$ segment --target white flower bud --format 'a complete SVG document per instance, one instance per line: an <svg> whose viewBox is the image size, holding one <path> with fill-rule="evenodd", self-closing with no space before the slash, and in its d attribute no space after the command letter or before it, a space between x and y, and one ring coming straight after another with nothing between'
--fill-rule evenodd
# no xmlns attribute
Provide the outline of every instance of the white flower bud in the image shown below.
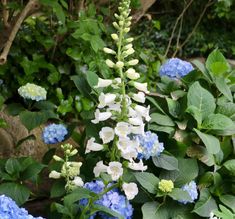
<svg viewBox="0 0 235 219"><path fill-rule="evenodd" d="M130 68L126 71L126 75L129 79L134 80L138 79L140 77L139 73L135 72L136 71L132 68Z"/></svg>
<svg viewBox="0 0 235 219"><path fill-rule="evenodd" d="M99 97L99 103L98 108L103 108L108 105L112 103L113 103L116 98L116 95L111 93L107 93L105 94L102 92Z"/></svg>
<svg viewBox="0 0 235 219"><path fill-rule="evenodd" d="M64 162L64 160L63 159L56 155L54 155L53 158L55 161Z"/></svg>
<svg viewBox="0 0 235 219"><path fill-rule="evenodd" d="M70 156L73 156L77 154L78 152L77 148L76 150L75 148L71 153L70 151Z"/></svg>
<svg viewBox="0 0 235 219"><path fill-rule="evenodd" d="M120 20L119 22L119 26L123 26L124 25L124 21Z"/></svg>
<svg viewBox="0 0 235 219"><path fill-rule="evenodd" d="M122 188L128 200L132 200L138 193L138 188L136 183L123 183Z"/></svg>
<svg viewBox="0 0 235 219"><path fill-rule="evenodd" d="M119 19L121 17L116 13L114 14L115 18Z"/></svg>
<svg viewBox="0 0 235 219"><path fill-rule="evenodd" d="M132 38L127 38L126 41L128 43L130 43L134 41L134 38L130 37Z"/></svg>
<svg viewBox="0 0 235 219"><path fill-rule="evenodd" d="M128 65L133 66L138 64L139 62L139 60L137 59L132 59L134 60L130 60L128 63Z"/></svg>
<svg viewBox="0 0 235 219"><path fill-rule="evenodd" d="M124 45L124 49L128 50L129 49L133 47L133 45L134 44L131 43L127 44L125 47Z"/></svg>
<svg viewBox="0 0 235 219"><path fill-rule="evenodd" d="M147 88L147 83L146 83L145 83L134 82L130 84L133 84L134 87L139 90L144 92L145 93L149 93L148 89Z"/></svg>
<svg viewBox="0 0 235 219"><path fill-rule="evenodd" d="M72 183L76 186L81 187L85 184L84 183L81 177L77 176L73 179Z"/></svg>
<svg viewBox="0 0 235 219"><path fill-rule="evenodd" d="M106 61L106 65L111 68L113 68L115 65L111 60L107 59Z"/></svg>
<svg viewBox="0 0 235 219"><path fill-rule="evenodd" d="M111 33L111 36L113 40L117 41L119 38L117 34L113 33L112 35Z"/></svg>
<svg viewBox="0 0 235 219"><path fill-rule="evenodd" d="M127 50L123 53L128 56L129 55L131 55L136 51L132 48L131 48Z"/></svg>
<svg viewBox="0 0 235 219"><path fill-rule="evenodd" d="M119 60L116 64L116 67L119 68L123 68L124 66L124 62L120 61Z"/></svg>
<svg viewBox="0 0 235 219"><path fill-rule="evenodd" d="M117 29L119 29L120 28L117 22L113 22L113 26Z"/></svg>
<svg viewBox="0 0 235 219"><path fill-rule="evenodd" d="M125 27L123 31L126 33L127 33L131 30L130 29L128 26L126 29Z"/></svg>
<svg viewBox="0 0 235 219"><path fill-rule="evenodd" d="M95 177L99 177L101 173L106 172L107 172L107 167L109 166L104 165L103 161L99 161L98 163L97 161L95 168L94 166L93 172L95 176Z"/></svg>
<svg viewBox="0 0 235 219"><path fill-rule="evenodd" d="M109 48L105 47L104 49L103 47L103 51L108 54L115 54L117 53L113 50Z"/></svg>
<svg viewBox="0 0 235 219"><path fill-rule="evenodd" d="M144 93L142 92L138 92L137 94L133 94L132 99L136 101L137 102L144 103L146 98Z"/></svg>
<svg viewBox="0 0 235 219"><path fill-rule="evenodd" d="M141 161L140 159L139 163L131 162L128 163L128 168L133 169L131 170L142 171L146 171L147 170L147 166L144 166L142 159Z"/></svg>
<svg viewBox="0 0 235 219"><path fill-rule="evenodd" d="M61 177L61 173L58 172L53 170L53 171L50 172L49 177L49 178L58 179Z"/></svg>
<svg viewBox="0 0 235 219"><path fill-rule="evenodd" d="M129 27L131 24L131 22L129 21L124 25L127 27Z"/></svg>

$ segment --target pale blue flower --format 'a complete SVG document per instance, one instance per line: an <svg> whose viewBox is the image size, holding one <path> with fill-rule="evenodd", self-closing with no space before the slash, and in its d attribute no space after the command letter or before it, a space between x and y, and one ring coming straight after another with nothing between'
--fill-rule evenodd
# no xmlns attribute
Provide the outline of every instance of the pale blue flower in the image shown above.
<svg viewBox="0 0 235 219"><path fill-rule="evenodd" d="M44 128L42 135L42 140L43 138L44 143L49 144L55 144L61 142L65 139L65 137L68 133L68 132L65 126L61 124L55 124L53 123Z"/></svg>
<svg viewBox="0 0 235 219"><path fill-rule="evenodd" d="M44 219L41 217L33 217L32 215L28 214L28 212L27 210L23 208L19 208L15 202L10 198L4 195L0 195L0 219Z"/></svg>
<svg viewBox="0 0 235 219"><path fill-rule="evenodd" d="M112 190L104 194L101 198L94 202L95 204L104 206L120 214L125 218L123 219L130 219L132 218L133 210L132 206L124 195L121 195L118 189L112 189ZM88 189L93 192L98 194L102 192L104 192L103 191L105 187L104 183L101 181L98 180L86 183L85 182L84 188ZM102 219L115 219L115 217L113 217L102 212L98 212L97 214L91 215L89 219L96 218L94 217L98 214ZM87 199L81 199L80 204L84 206L87 205L88 201Z"/></svg>
<svg viewBox="0 0 235 219"><path fill-rule="evenodd" d="M163 151L164 150L164 146L163 143L159 142L158 137L156 134L151 132L152 131L148 131L144 133L146 134L144 135L135 135L133 138L139 143L140 147L140 151L138 155L138 159L144 159L148 160L151 157L159 156Z"/></svg>
<svg viewBox="0 0 235 219"><path fill-rule="evenodd" d="M183 190L187 192L188 192L189 196L191 197L191 201L185 200L179 200L179 202L185 204L189 203L193 203L198 197L197 185L196 184L194 181L191 181L191 182L183 186L182 189Z"/></svg>
<svg viewBox="0 0 235 219"><path fill-rule="evenodd" d="M160 68L159 72L160 76L167 76L171 78L181 78L183 77L193 70L195 70L194 69L191 63L182 60L177 58L172 58L168 60L160 67Z"/></svg>
<svg viewBox="0 0 235 219"><path fill-rule="evenodd" d="M26 99L29 99L38 101L42 100L46 100L46 96L47 94L46 90L42 87L31 83L27 83L26 85L20 87L18 90L19 95Z"/></svg>

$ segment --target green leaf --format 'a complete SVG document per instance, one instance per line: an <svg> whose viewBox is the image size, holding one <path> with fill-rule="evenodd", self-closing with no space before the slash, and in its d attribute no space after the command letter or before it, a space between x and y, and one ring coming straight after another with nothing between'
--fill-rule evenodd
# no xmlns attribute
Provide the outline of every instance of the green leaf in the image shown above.
<svg viewBox="0 0 235 219"><path fill-rule="evenodd" d="M78 51L80 50L76 47L74 48L69 48L66 50L66 54L70 57L74 59L75 61L79 61L81 59L81 55L82 55L81 51Z"/></svg>
<svg viewBox="0 0 235 219"><path fill-rule="evenodd" d="M187 106L190 107L190 106L194 106L199 109L199 113L200 112L202 116L202 120L208 116L213 113L216 107L214 98L212 94L201 86L199 83L200 82L195 82L194 84L190 86L187 97L188 103L187 101Z"/></svg>
<svg viewBox="0 0 235 219"><path fill-rule="evenodd" d="M142 186L149 192L153 194L156 194L156 191L158 187L159 180L154 174L146 172L137 172L139 173L134 173L134 175L136 178L136 179L141 185Z"/></svg>
<svg viewBox="0 0 235 219"><path fill-rule="evenodd" d="M30 190L26 187L23 185L16 183L2 183L0 186L0 194L5 194L5 195L10 197L14 200L15 200L18 205L21 205L25 203L28 199L30 195Z"/></svg>
<svg viewBox="0 0 235 219"><path fill-rule="evenodd" d="M208 57L206 61L206 67L214 77L221 76L229 70L230 70L230 67L227 61L223 55L219 50L214 50Z"/></svg>
<svg viewBox="0 0 235 219"><path fill-rule="evenodd" d="M95 73L91 71L88 71L86 74L88 83L90 86L92 88L98 84L98 75Z"/></svg>
<svg viewBox="0 0 235 219"><path fill-rule="evenodd" d="M55 198L64 196L66 192L65 189L65 181L62 179L58 179L60 180L56 180L52 186L50 192L50 196L51 198Z"/></svg>
<svg viewBox="0 0 235 219"><path fill-rule="evenodd" d="M178 118L180 114L180 106L179 102L176 101L169 98L166 98L167 103L169 112L173 117Z"/></svg>
<svg viewBox="0 0 235 219"><path fill-rule="evenodd" d="M32 178L38 175L43 169L44 167L45 169L46 165L41 164L35 161L33 162L35 163L33 163L26 168L23 172L22 174L21 172L21 179L23 180L27 180Z"/></svg>
<svg viewBox="0 0 235 219"><path fill-rule="evenodd" d="M40 110L52 110L56 109L56 105L49 101L39 101L35 103L34 106L35 107Z"/></svg>
<svg viewBox="0 0 235 219"><path fill-rule="evenodd" d="M90 41L92 49L96 52L98 52L98 50L103 49L105 45L104 41L97 35L94 35L93 37L92 35Z"/></svg>
<svg viewBox="0 0 235 219"><path fill-rule="evenodd" d="M192 115L197 122L198 126L201 126L202 120L202 115L200 109L199 109L196 107L192 105L190 106L186 109L186 112Z"/></svg>
<svg viewBox="0 0 235 219"><path fill-rule="evenodd" d="M151 117L151 121L149 122L154 123L156 123L160 125L167 126L175 126L175 124L171 118L169 116L160 114L161 113L153 113L149 116Z"/></svg>
<svg viewBox="0 0 235 219"><path fill-rule="evenodd" d="M5 168L8 174L9 173L11 175L15 175L15 174L19 175L20 167L21 169L20 164L18 160L14 158L9 158L6 163L5 166Z"/></svg>
<svg viewBox="0 0 235 219"><path fill-rule="evenodd" d="M164 154L159 155L161 156L152 157L153 162L156 167L158 167L168 170L178 170L178 161L175 157Z"/></svg>
<svg viewBox="0 0 235 219"><path fill-rule="evenodd" d="M148 202L144 204L141 208L143 216L143 219L156 219L157 203L158 202Z"/></svg>
<svg viewBox="0 0 235 219"><path fill-rule="evenodd" d="M200 216L205 217L209 217L211 212L218 209L217 205L215 201L210 194L209 190L207 189L202 189L200 193L200 197L198 201L196 203L193 212L194 212Z"/></svg>
<svg viewBox="0 0 235 219"><path fill-rule="evenodd" d="M231 195L223 195L219 197L221 202L228 207L235 213L235 196Z"/></svg>
<svg viewBox="0 0 235 219"><path fill-rule="evenodd" d="M175 130L175 128L166 126L162 126L153 124L148 124L148 129L153 131L160 132L164 132L170 134L168 135L173 135Z"/></svg>
<svg viewBox="0 0 235 219"><path fill-rule="evenodd" d="M154 98L147 96L147 100L151 102L159 111L166 115L166 113L164 111Z"/></svg>
<svg viewBox="0 0 235 219"><path fill-rule="evenodd" d="M211 77L209 73L205 67L203 63L202 63L198 60L193 60L192 63L202 72L206 79L210 82L212 82L212 81Z"/></svg>
<svg viewBox="0 0 235 219"><path fill-rule="evenodd" d="M189 196L188 192L187 192L183 190L178 188L174 188L171 193L168 193L169 196L173 199L179 201L192 201L191 197Z"/></svg>
<svg viewBox="0 0 235 219"><path fill-rule="evenodd" d="M228 160L223 164L223 168L224 166L229 172L232 176L235 176L235 159L230 159L232 160Z"/></svg>
<svg viewBox="0 0 235 219"><path fill-rule="evenodd" d="M217 154L220 150L220 143L218 139L212 135L207 134L203 133L196 129L194 129L194 130L203 142L205 145L207 149L208 153L213 154Z"/></svg>
<svg viewBox="0 0 235 219"><path fill-rule="evenodd" d="M227 135L231 135L235 134L235 123L228 117L222 114L211 114L203 121L202 126L201 128L209 130L213 131L212 132L212 133L225 136Z"/></svg>
<svg viewBox="0 0 235 219"><path fill-rule="evenodd" d="M95 211L100 211L104 212L109 215L115 217L113 218L124 219L124 216L120 214L116 211L110 209L110 208L100 205L95 205L97 204L93 205Z"/></svg>
<svg viewBox="0 0 235 219"><path fill-rule="evenodd" d="M233 103L225 103L218 105L216 111L218 114L222 114L231 118L232 117L235 115L235 104Z"/></svg>
<svg viewBox="0 0 235 219"><path fill-rule="evenodd" d="M26 109L20 104L18 103L11 103L13 104L8 104L6 108L7 113L13 116L15 116L20 115L18 114Z"/></svg>
<svg viewBox="0 0 235 219"><path fill-rule="evenodd" d="M229 86L228 86L226 82L226 78L224 77L216 77L214 81L215 81L216 86L221 93L230 101L232 102L233 101L233 97Z"/></svg>

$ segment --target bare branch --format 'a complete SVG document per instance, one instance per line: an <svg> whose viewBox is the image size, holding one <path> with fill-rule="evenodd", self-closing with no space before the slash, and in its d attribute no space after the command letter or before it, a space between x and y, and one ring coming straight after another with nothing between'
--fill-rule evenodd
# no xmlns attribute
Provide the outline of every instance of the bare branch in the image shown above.
<svg viewBox="0 0 235 219"><path fill-rule="evenodd" d="M3 17L2 15L3 19L3 23L5 28L8 28L9 26L8 20L9 18L9 12L7 8L7 0L0 0L2 1L3 9Z"/></svg>
<svg viewBox="0 0 235 219"><path fill-rule="evenodd" d="M38 9L39 8L39 4L38 0L30 0L25 7L21 12L18 18L18 19L14 25L8 38L5 45L2 53L0 56L0 65L2 65L6 63L8 54L9 52L16 35L22 23L26 17L29 12L34 9Z"/></svg>

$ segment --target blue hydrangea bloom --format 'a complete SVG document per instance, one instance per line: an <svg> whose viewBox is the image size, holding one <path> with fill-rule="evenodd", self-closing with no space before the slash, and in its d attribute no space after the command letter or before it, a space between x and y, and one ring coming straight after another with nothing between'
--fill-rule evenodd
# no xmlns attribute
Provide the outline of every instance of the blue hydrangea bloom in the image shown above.
<svg viewBox="0 0 235 219"><path fill-rule="evenodd" d="M19 208L15 202L10 198L4 195L0 195L0 219L44 219L41 217L33 217L32 215L28 214L28 212L27 210L23 208Z"/></svg>
<svg viewBox="0 0 235 219"><path fill-rule="evenodd" d="M152 131L148 131L144 133L146 134L144 135L135 135L133 138L139 142L140 148L142 151L138 153L138 159L144 159L148 160L150 157L159 156L162 152L164 150L164 146L163 143L159 142L158 137L156 134L151 132Z"/></svg>
<svg viewBox="0 0 235 219"><path fill-rule="evenodd" d="M183 77L193 70L195 70L194 69L191 63L187 62L177 58L172 58L168 60L160 67L160 71L159 72L160 76L168 76L168 77L176 79L177 78L181 78Z"/></svg>
<svg viewBox="0 0 235 219"><path fill-rule="evenodd" d="M183 190L187 192L188 192L189 196L191 197L191 201L185 200L179 200L179 202L185 204L189 203L193 203L198 197L197 185L196 184L194 181L191 181L191 182L183 186L182 189Z"/></svg>
<svg viewBox="0 0 235 219"><path fill-rule="evenodd" d="M44 128L42 135L42 138L44 142L44 143L49 144L55 144L61 142L65 139L65 137L68 133L68 132L65 126L61 124L51 124Z"/></svg>
<svg viewBox="0 0 235 219"><path fill-rule="evenodd" d="M95 201L95 204L104 206L120 214L126 219L130 219L132 218L133 210L132 206L125 196L120 194L118 190L119 189L113 189L102 196L99 200ZM93 192L97 194L98 194L104 191L105 186L103 182L98 180L90 182L84 184L84 188L88 189ZM98 214L101 218L104 219L115 219L115 217L113 217L102 212L98 212L97 214L92 215L91 215L89 219L93 219ZM88 201L87 199L82 199L81 201L80 199L80 204L84 206L87 205Z"/></svg>

